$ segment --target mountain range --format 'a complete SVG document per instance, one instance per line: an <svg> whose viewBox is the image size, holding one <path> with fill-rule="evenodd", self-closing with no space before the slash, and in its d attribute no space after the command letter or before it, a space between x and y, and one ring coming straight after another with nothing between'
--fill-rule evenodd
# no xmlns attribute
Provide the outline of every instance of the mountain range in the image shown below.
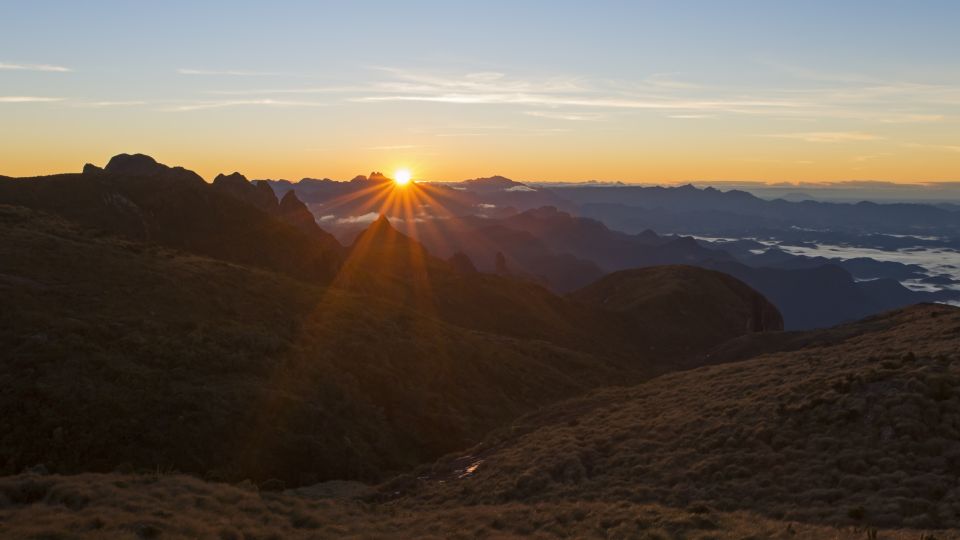
<svg viewBox="0 0 960 540"><path fill-rule="evenodd" d="M487 272L505 271L564 293L583 287L607 273L625 269L662 264L690 264L723 271L741 279L771 299L783 313L787 329L827 327L897 307L928 301L960 301L960 277L908 263L866 257L812 257L789 252L793 244L809 247L821 242L893 250L921 246L933 250L954 250L952 236L960 225L956 213L917 204L886 204L800 203L764 200L742 191L722 192L713 188L674 187L527 185L499 176L445 184L416 184L407 188L415 193L404 206L387 203L370 204L369 198L352 186L367 180L362 176L348 183L329 181L269 182L279 193L301 193L316 216L340 240L348 242L380 212L393 216L395 226L443 258L465 253L477 269ZM699 224L702 216L721 216L705 228ZM666 220L637 221L653 215L667 216ZM707 235L696 239L674 233ZM616 205L610 213L601 205ZM619 220L620 212L632 221ZM898 232L877 235L878 230ZM740 240L723 239L729 234Z"/></svg>
<svg viewBox="0 0 960 540"><path fill-rule="evenodd" d="M316 207L332 202L232 172L208 182L186 169L162 165L144 155L119 155L103 167L43 178L0 178L0 470L0 536L15 538L84 537L322 538L326 537L879 538L955 537L960 524L960 377L960 308L914 302L920 297L891 278L857 282L852 274L917 272L908 265L830 264L645 230L628 234L554 204L539 188L519 189L507 179L480 179L464 186L398 187L378 173L355 179L346 186L315 182L362 215L375 213L347 243L325 229L344 217L323 220ZM419 212L445 197L466 207L486 188L504 199L479 203L512 208L498 213ZM772 266L753 266L745 252Z"/></svg>

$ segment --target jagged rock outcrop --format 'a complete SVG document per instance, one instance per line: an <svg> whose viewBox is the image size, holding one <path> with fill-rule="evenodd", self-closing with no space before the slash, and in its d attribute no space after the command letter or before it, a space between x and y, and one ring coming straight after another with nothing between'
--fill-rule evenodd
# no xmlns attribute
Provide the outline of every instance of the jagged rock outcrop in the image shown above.
<svg viewBox="0 0 960 540"><path fill-rule="evenodd" d="M283 196L278 205L278 216L286 222L299 228L306 231L313 231L319 229L314 216L303 202L299 199L294 191L289 191ZM264 186L269 190L269 186Z"/></svg>
<svg viewBox="0 0 960 540"><path fill-rule="evenodd" d="M317 226L302 203L288 201L284 216L269 185L249 183L241 174L221 175L215 185L207 183L198 174L179 167L169 167L144 154L122 154L112 158L102 172L91 166L82 174L67 174L0 181L0 203L31 208L55 214L81 225L136 240L256 267L277 270L298 278L327 283L335 276L343 257L343 247L330 235Z"/></svg>
<svg viewBox="0 0 960 540"><path fill-rule="evenodd" d="M279 209L277 198L268 184L257 182L251 182L243 175L237 172L228 175L220 174L214 179L213 186L218 189L228 193L268 213L277 214Z"/></svg>
<svg viewBox="0 0 960 540"><path fill-rule="evenodd" d="M319 228L313 215L308 208L296 195L294 191L287 191L278 202L276 195L268 183L260 181L251 182L242 174L235 172L228 175L220 174L214 180L213 184L214 188L229 194L241 200L306 232L318 232Z"/></svg>

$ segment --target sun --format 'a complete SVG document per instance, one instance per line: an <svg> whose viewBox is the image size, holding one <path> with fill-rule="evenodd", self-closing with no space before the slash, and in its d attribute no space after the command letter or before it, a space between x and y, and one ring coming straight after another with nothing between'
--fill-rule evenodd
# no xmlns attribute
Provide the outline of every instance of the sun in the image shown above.
<svg viewBox="0 0 960 540"><path fill-rule="evenodd" d="M410 183L411 179L411 172L407 169L399 169L394 172L393 178L395 183L400 186L404 186Z"/></svg>

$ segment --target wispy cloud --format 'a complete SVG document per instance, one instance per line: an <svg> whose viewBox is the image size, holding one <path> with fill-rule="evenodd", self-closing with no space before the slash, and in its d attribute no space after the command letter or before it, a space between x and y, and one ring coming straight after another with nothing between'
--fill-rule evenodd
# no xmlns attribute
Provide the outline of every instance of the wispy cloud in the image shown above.
<svg viewBox="0 0 960 540"><path fill-rule="evenodd" d="M946 116L939 114L896 114L880 118L881 123L931 123L946 121Z"/></svg>
<svg viewBox="0 0 960 540"><path fill-rule="evenodd" d="M308 86L306 87L283 88L249 89L213 90L204 93L212 95L235 96L268 95L297 94L333 94L360 93L373 91L371 87L357 86Z"/></svg>
<svg viewBox="0 0 960 540"><path fill-rule="evenodd" d="M0 62L0 70L32 71L43 72L71 72L71 69L63 66L44 64L22 64L4 63Z"/></svg>
<svg viewBox="0 0 960 540"><path fill-rule="evenodd" d="M930 150L952 152L960 152L960 145L940 144L907 143L900 145L905 148L926 150Z"/></svg>
<svg viewBox="0 0 960 540"><path fill-rule="evenodd" d="M871 133L855 132L832 132L810 132L796 133L776 134L764 135L767 137L802 140L806 142L825 143L856 142L880 140L884 138Z"/></svg>
<svg viewBox="0 0 960 540"><path fill-rule="evenodd" d="M307 101L297 101L266 99L258 99L254 100L235 100L205 101L173 106L163 110L174 112L183 112L234 107L255 106L278 107L323 107L328 105L328 103Z"/></svg>
<svg viewBox="0 0 960 540"><path fill-rule="evenodd" d="M349 216L342 218L334 218L331 216L332 219L336 219L336 223L347 224L360 224L371 223L380 217L378 212L371 212L366 214L355 216ZM327 215L322 218L326 222Z"/></svg>
<svg viewBox="0 0 960 540"><path fill-rule="evenodd" d="M264 89L224 89L206 92L213 95L234 96L245 102L246 96L279 98L286 94L328 94L353 103L421 102L465 106L502 106L517 109L517 114L568 121L606 120L635 111L662 111L670 118L696 119L734 115L764 116L777 119L814 122L826 119L875 124L897 124L946 122L960 117L960 85L888 80L856 74L830 73L766 62L767 67L786 79L776 86L706 84L678 79L676 74L656 73L637 81L587 78L569 75L537 76L510 74L499 71L476 71L456 72L376 66L370 68L376 75L368 82L344 85L327 85ZM245 71L180 70L190 74L269 75L261 72ZM815 134L811 137L797 137L823 142L837 142L850 139Z"/></svg>
<svg viewBox="0 0 960 540"><path fill-rule="evenodd" d="M543 94L466 94L449 93L434 95L392 95L363 97L352 100L360 102L431 102L457 104L496 104L593 107L598 108L667 110L705 110L735 112L745 112L750 109L763 108L779 108L802 107L802 102L783 100L702 100L670 99L639 99L585 96L581 97L561 97Z"/></svg>
<svg viewBox="0 0 960 540"><path fill-rule="evenodd" d="M33 103L52 102L63 101L65 98L53 97L27 96L0 96L0 103Z"/></svg>
<svg viewBox="0 0 960 540"><path fill-rule="evenodd" d="M747 95L706 95L695 85L673 81L663 76L653 78L659 84L650 84L640 88L618 85L591 83L578 77L516 78L497 72L487 72L458 74L442 74L390 68L376 68L392 78L374 83L367 95L349 97L350 101L365 103L390 102L426 102L465 105L510 105L543 107L547 109L563 108L661 110L688 112L768 113L784 109L810 107L811 103L795 97L759 97ZM545 117L550 114L558 118L562 114L573 120L573 115L581 115L576 119L587 119L588 115L596 113L546 111L538 114Z"/></svg>
<svg viewBox="0 0 960 540"><path fill-rule="evenodd" d="M227 76L250 77L272 76L281 75L281 73L273 72L266 72L243 70L220 70L198 69L182 68L177 70L177 73L183 75L206 76Z"/></svg>
<svg viewBox="0 0 960 540"><path fill-rule="evenodd" d="M769 158L753 157L747 157L745 158L729 158L733 161L749 163L766 164L778 164L801 165L810 165L816 162L809 160L786 160ZM732 182L740 182L738 181L729 181ZM762 184L764 182L758 182Z"/></svg>
<svg viewBox="0 0 960 540"><path fill-rule="evenodd" d="M819 82L842 83L866 84L873 85L882 83L881 79L871 77L856 73L847 73L831 72L803 67L769 59L762 59L758 62L767 67L785 74L797 79Z"/></svg>
<svg viewBox="0 0 960 540"><path fill-rule="evenodd" d="M410 149L421 148L423 145L403 144L397 145L387 145L375 146L367 147L368 150L397 150Z"/></svg>
<svg viewBox="0 0 960 540"><path fill-rule="evenodd" d="M851 158L851 161L858 163L863 163L874 160L880 158L892 155L888 153L879 153L881 154L863 155L855 156Z"/></svg>
<svg viewBox="0 0 960 540"><path fill-rule="evenodd" d="M525 111L524 114L531 116L550 119L572 121L595 121L601 119L602 115L598 113L575 113L573 112L567 113L555 111Z"/></svg>
<svg viewBox="0 0 960 540"><path fill-rule="evenodd" d="M646 78L644 82L657 87L672 89L698 89L704 86L676 79L672 74L661 73L652 75Z"/></svg>
<svg viewBox="0 0 960 540"><path fill-rule="evenodd" d="M79 102L75 104L78 107L102 108L111 107L122 107L146 105L149 102L134 100L127 101L103 101L83 102Z"/></svg>

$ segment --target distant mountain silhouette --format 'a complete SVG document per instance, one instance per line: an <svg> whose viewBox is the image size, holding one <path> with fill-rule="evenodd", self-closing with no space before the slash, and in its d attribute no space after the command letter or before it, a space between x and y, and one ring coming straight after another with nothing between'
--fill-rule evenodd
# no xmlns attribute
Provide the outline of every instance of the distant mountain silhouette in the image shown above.
<svg viewBox="0 0 960 540"><path fill-rule="evenodd" d="M718 262L702 265L738 278L766 296L782 311L787 329L821 328L859 319L869 315L920 302L937 300L943 295L912 291L904 287L897 281L888 279L856 282L848 272L836 265L825 265L802 269L756 268L734 262Z"/></svg>
<svg viewBox="0 0 960 540"><path fill-rule="evenodd" d="M492 261L495 253L503 253L512 267L534 275L544 276L544 283L559 291L567 292L595 281L600 273L669 264L687 264L720 271L736 277L762 293L780 309L788 329L805 329L831 326L913 303L960 299L960 293L953 291L927 292L911 291L892 279L915 279L924 275L920 267L861 258L843 261L795 256L776 250L767 250L760 256L749 251L765 245L750 241L716 243L717 249L712 249L689 237L661 237L649 229L635 235L612 230L599 221L575 216L552 207L544 207L497 219L464 218L453 220L439 220L421 231L414 224L408 230L435 251L463 251L485 271L493 270L482 261Z"/></svg>
<svg viewBox="0 0 960 540"><path fill-rule="evenodd" d="M496 176L466 180L459 184L469 190L480 192L494 192L501 191L513 188L528 189L533 189L528 187L521 183L502 176L496 175Z"/></svg>
<svg viewBox="0 0 960 540"><path fill-rule="evenodd" d="M558 291L565 292L581 287L599 278L603 273L627 268L665 264L696 264L700 261L731 258L720 250L711 250L689 240L660 237L650 230L635 236L611 230L597 220L575 217L554 207L542 207L499 219L468 217L433 221L428 228L406 223L405 232L414 235L432 251L442 254L463 251L485 271L493 271L492 262L496 253L503 253L511 268L531 276L541 276L545 284Z"/></svg>
<svg viewBox="0 0 960 540"><path fill-rule="evenodd" d="M960 216L946 209L930 205L901 203L876 204L871 202L841 203L809 201L765 200L739 190L721 191L711 187L700 189L690 185L678 187L642 187L638 186L606 187L576 185L569 187L551 186L551 190L560 197L577 204L582 215L602 220L609 226L628 232L639 232L646 229L653 229L662 233L700 234L711 236L734 236L749 235L760 229L789 229L793 227L874 233L886 232L900 234L907 230L945 232L952 234L960 233Z"/></svg>

